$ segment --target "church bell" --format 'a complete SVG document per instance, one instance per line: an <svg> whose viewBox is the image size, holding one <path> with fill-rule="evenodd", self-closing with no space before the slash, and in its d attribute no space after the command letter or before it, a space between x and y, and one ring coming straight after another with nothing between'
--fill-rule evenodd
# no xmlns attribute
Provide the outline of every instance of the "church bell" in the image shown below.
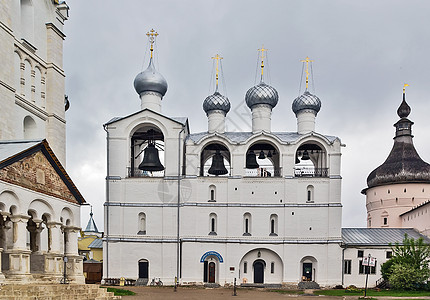
<svg viewBox="0 0 430 300"><path fill-rule="evenodd" d="M144 151L144 157L142 161L138 167L140 170L147 171L160 171L164 170L164 166L160 163L158 152L160 151L155 147L155 143L149 143L147 147Z"/></svg>
<svg viewBox="0 0 430 300"><path fill-rule="evenodd" d="M252 150L248 152L246 156L246 168L249 169L254 169L259 168L259 165L256 160L256 156L253 150Z"/></svg>
<svg viewBox="0 0 430 300"><path fill-rule="evenodd" d="M309 160L310 159L309 154L307 150L304 150L303 154L301 158L301 160Z"/></svg>
<svg viewBox="0 0 430 300"><path fill-rule="evenodd" d="M224 163L224 159L220 152L220 150L216 150L216 152L214 156L212 158L212 164L209 170L208 171L209 174L216 175L224 175L228 173L228 171L225 166Z"/></svg>

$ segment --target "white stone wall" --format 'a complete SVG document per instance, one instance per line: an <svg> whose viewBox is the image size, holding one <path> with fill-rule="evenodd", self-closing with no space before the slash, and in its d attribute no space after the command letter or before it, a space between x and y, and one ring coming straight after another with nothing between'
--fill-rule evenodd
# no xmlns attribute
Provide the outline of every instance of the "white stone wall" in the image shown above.
<svg viewBox="0 0 430 300"><path fill-rule="evenodd" d="M67 17L67 4L55 5L50 1L36 1L24 0L20 1L6 0L0 3L0 59L3 63L0 72L0 97L2 101L2 109L0 113L0 139L18 139L29 138L33 139L42 137L47 139L64 167L66 162L65 151L65 119L64 98L65 90L63 64L63 24ZM31 117L35 122L37 129L35 134L25 135L23 129L24 117Z"/></svg>

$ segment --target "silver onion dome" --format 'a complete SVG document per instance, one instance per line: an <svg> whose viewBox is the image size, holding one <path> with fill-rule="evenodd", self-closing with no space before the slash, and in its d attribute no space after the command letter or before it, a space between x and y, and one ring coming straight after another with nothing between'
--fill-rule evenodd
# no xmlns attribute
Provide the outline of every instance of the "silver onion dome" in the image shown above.
<svg viewBox="0 0 430 300"><path fill-rule="evenodd" d="M317 96L312 94L308 91L305 91L302 95L298 97L293 101L292 108L293 112L296 114L302 110L308 109L310 110L314 110L316 114L320 111L321 105L321 101Z"/></svg>
<svg viewBox="0 0 430 300"><path fill-rule="evenodd" d="M151 59L148 68L136 76L134 81L134 85L136 92L140 95L145 92L156 92L164 96L166 92L168 87L167 82L163 76L155 69L152 58Z"/></svg>
<svg viewBox="0 0 430 300"><path fill-rule="evenodd" d="M245 98L248 107L251 108L255 105L260 104L265 104L270 105L273 109L277 105L279 97L277 92L275 88L264 83L265 82L260 82L259 84L250 88L247 92Z"/></svg>
<svg viewBox="0 0 430 300"><path fill-rule="evenodd" d="M209 111L216 110L221 110L225 112L226 113L228 113L230 109L230 102L228 98L222 95L217 91L215 91L215 93L209 96L204 100L203 105L203 109L207 114Z"/></svg>

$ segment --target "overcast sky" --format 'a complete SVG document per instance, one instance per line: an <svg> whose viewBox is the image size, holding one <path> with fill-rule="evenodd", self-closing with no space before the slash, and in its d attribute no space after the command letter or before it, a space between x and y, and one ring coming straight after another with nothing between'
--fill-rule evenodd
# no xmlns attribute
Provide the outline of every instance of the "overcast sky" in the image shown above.
<svg viewBox="0 0 430 300"><path fill-rule="evenodd" d="M338 136L347 147L342 149L342 177L343 227L364 227L366 223L365 196L359 192L366 187L366 176L385 160L391 149L395 131L393 125L398 119L396 111L401 101L403 84L408 82L407 100L412 109L410 119L415 122L413 129L415 146L424 160L430 162L430 142L427 124L429 114L430 74L429 1L334 1L261 1L239 0L123 1L106 0L76 1L68 0L70 19L65 23L64 66L66 77L66 92L72 104L67 114L67 170L86 200L94 206L94 215L98 228L103 230L103 204L105 200L106 153L106 137L102 125L115 116L124 116L140 110L140 100L133 87L134 77L148 66L147 32L153 27L159 34L157 41L157 68L167 80L169 88L162 102L162 112L169 116L188 116L192 132L207 131L207 118L201 106L206 96L213 93L210 82L212 69L211 57L218 53L224 57L222 62L226 93L232 105L228 118L235 120L248 109L243 102L246 91L255 84L257 51L263 44L268 50L270 77L269 83L277 89L280 99L272 114L272 131L296 131L296 118L291 109L292 101L298 96L302 69L301 60L308 56L313 60L314 93L322 100L322 107L316 119L316 132ZM251 118L245 117L246 121L234 126L229 123L228 131L250 131ZM82 207L81 223L84 228L88 220L89 207Z"/></svg>

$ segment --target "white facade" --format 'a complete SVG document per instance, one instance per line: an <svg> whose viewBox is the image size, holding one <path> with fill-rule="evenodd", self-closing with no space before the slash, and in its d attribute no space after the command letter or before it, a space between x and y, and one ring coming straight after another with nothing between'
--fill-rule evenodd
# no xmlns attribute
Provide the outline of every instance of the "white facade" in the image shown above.
<svg viewBox="0 0 430 300"><path fill-rule="evenodd" d="M54 1L6 0L0 3L0 60L2 64L0 71L0 96L2 107L0 111L0 140L35 139L41 139L46 138L63 165L66 161L65 150L65 133L66 129L65 112L65 84L63 66L63 41L65 37L62 31L64 23L68 16L68 4L54 4Z"/></svg>
<svg viewBox="0 0 430 300"><path fill-rule="evenodd" d="M160 279L166 284L173 284L177 273L181 284L232 284L235 278L241 283L296 284L302 281L314 281L323 286L339 285L342 277L341 221L341 143L338 138L308 131L304 134L293 132L270 132L271 106L263 114L254 109L252 114L253 132L228 132L214 130L209 112L209 132L190 133L187 118L169 118L152 109L142 101L142 110L123 118L114 118L106 124L108 156L107 197L105 205L104 278ZM137 169L146 152L147 141L153 139L165 150L158 152L165 171L150 172ZM210 167L217 153L222 155L227 174L218 176L211 175ZM263 154L265 159L255 159L259 167L246 168L251 150L258 156ZM253 109L260 104L253 102Z"/></svg>

